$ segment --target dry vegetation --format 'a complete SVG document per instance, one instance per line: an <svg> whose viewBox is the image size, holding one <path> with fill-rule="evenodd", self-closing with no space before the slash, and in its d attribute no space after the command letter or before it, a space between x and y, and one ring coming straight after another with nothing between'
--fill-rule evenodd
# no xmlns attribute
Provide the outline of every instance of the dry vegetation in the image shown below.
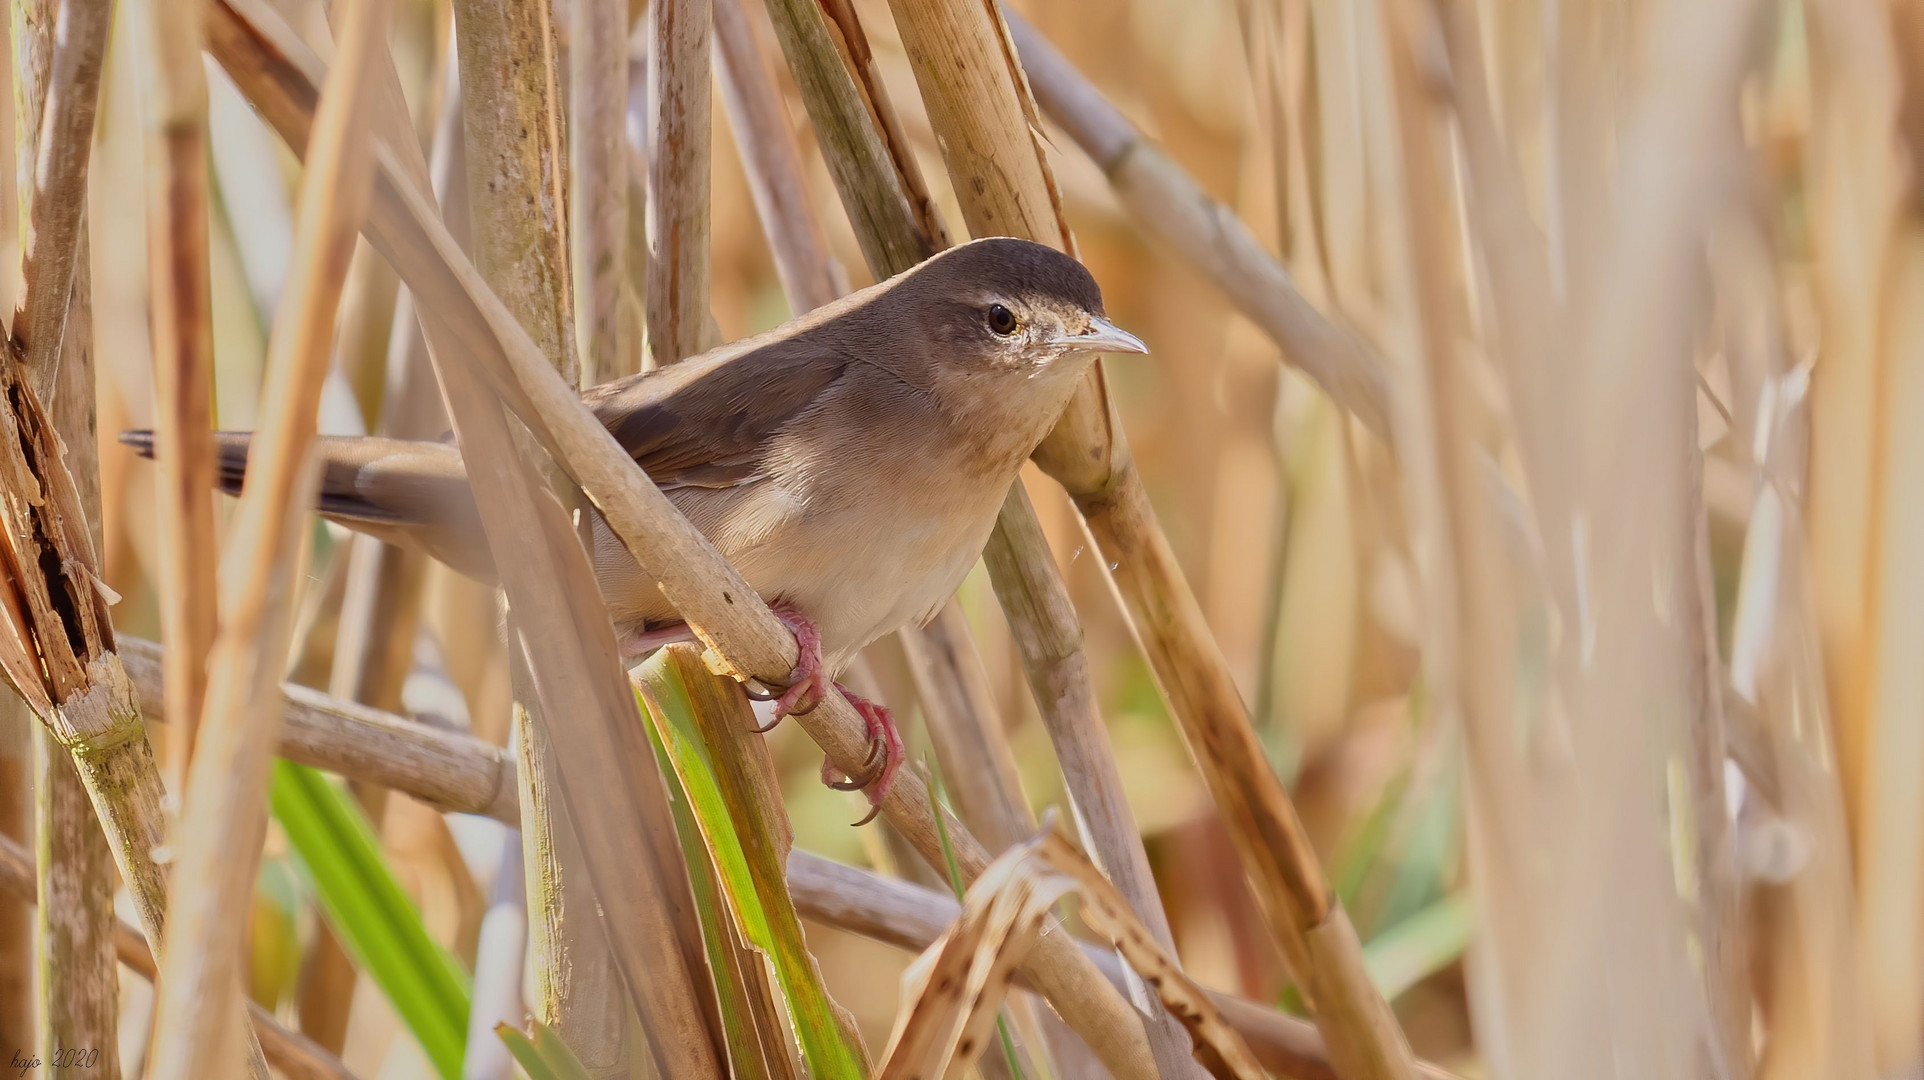
<svg viewBox="0 0 1924 1080"><path fill-rule="evenodd" d="M1924 1070L1924 390L1924 0L892 0L13 0L0 136L0 297L13 312L0 374L0 786L0 1053L50 1074L326 1078L1154 1078L1883 1080ZM818 783L820 755L852 775L867 754L861 717L838 696L766 737L735 680L780 681L797 657L788 632L578 403L577 390L759 331L971 236L1017 235L1074 251L1102 282L1110 316L1155 350L1094 372L1007 501L979 570L932 622L872 645L847 678L903 717L912 759L868 828L848 828L862 802ZM499 590L312 517L314 435L454 431L469 462ZM577 526L599 513L702 635L625 673ZM212 428L262 430L241 500L213 496ZM127 428L154 429L155 465L116 443Z"/></svg>

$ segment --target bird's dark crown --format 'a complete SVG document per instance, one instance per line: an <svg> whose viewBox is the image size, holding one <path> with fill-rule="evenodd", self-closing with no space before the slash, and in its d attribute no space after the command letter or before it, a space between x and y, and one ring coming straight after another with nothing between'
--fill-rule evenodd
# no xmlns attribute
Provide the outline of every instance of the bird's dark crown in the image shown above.
<svg viewBox="0 0 1924 1080"><path fill-rule="evenodd" d="M1105 314L1100 288L1086 267L1069 255L1042 244L1011 237L989 237L958 245L931 258L910 272L913 277L944 286L963 281L984 290L1026 301L1073 307L1095 315Z"/></svg>

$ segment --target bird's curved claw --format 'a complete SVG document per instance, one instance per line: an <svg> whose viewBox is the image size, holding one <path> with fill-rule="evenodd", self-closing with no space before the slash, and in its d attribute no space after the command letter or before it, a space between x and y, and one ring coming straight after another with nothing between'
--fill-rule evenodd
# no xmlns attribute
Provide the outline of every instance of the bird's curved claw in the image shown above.
<svg viewBox="0 0 1924 1080"><path fill-rule="evenodd" d="M904 759L904 750L890 710L837 684L837 688L864 719L870 744L870 750L857 775L835 780L830 775L837 772L830 763L824 763L824 783L837 790L862 790L871 804L871 812L853 825L858 827L867 824L877 816L894 778Z"/></svg>
<svg viewBox="0 0 1924 1080"><path fill-rule="evenodd" d="M744 692L753 700L777 702L773 718L768 724L754 728L756 733L764 734L775 729L786 716L811 711L821 703L830 685L822 659L820 631L814 622L788 604L779 601L770 608L793 633L797 644L798 659L786 682L778 688L772 688L762 679L752 677L743 683Z"/></svg>

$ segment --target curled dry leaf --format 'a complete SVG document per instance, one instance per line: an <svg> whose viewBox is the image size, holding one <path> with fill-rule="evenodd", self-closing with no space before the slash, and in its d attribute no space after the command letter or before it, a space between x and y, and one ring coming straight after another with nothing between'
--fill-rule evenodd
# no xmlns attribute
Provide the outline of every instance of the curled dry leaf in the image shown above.
<svg viewBox="0 0 1924 1080"><path fill-rule="evenodd" d="M1156 942L1118 890L1050 822L1036 838L1007 850L979 876L965 895L962 913L905 975L905 997L911 1004L901 1014L878 1077L882 1080L931 1080L962 1075L985 1049L999 1009L1017 967L1043 931L1043 923L1055 902L1071 892L1081 895L1083 920L1112 942L1194 1040L1196 1059L1218 1080L1260 1080L1265 1075L1241 1036L1229 1026L1208 996Z"/></svg>

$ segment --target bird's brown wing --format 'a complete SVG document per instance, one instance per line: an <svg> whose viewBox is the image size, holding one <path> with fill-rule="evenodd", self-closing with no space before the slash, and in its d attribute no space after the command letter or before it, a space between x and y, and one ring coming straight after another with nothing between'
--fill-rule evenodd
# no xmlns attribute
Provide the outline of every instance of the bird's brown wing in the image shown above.
<svg viewBox="0 0 1924 1080"><path fill-rule="evenodd" d="M666 490L689 487L722 488L747 484L766 475L766 453L774 436L845 375L852 359L805 336L777 340L746 349L732 347L591 390L584 398L597 416L657 485Z"/></svg>
<svg viewBox="0 0 1924 1080"><path fill-rule="evenodd" d="M662 489L740 487L766 475L766 450L772 438L845 374L850 360L800 339L746 342L652 372L597 387L583 399ZM493 566L460 455L453 443L373 438L325 437L316 440L324 471L317 510L332 520L398 545L414 547L481 581L494 580ZM220 488L238 495L245 475L251 433L217 432ZM151 432L124 433L121 439L149 458L153 452Z"/></svg>

